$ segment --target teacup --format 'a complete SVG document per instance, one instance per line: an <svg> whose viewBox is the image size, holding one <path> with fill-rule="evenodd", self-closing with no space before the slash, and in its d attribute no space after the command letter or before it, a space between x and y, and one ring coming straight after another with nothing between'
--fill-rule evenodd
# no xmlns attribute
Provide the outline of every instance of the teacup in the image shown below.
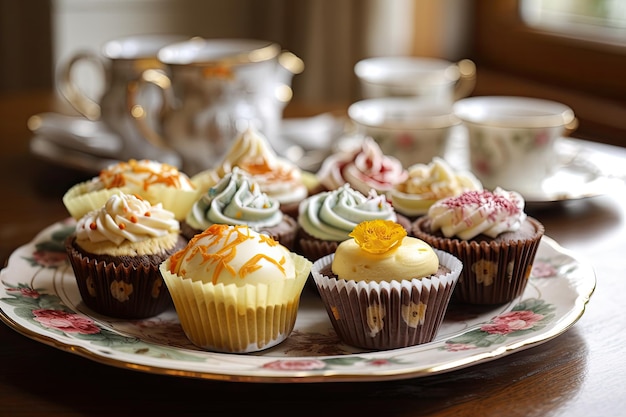
<svg viewBox="0 0 626 417"><path fill-rule="evenodd" d="M443 104L451 104L456 100L466 97L472 92L475 85L476 67L470 59L464 59L455 63L442 59L412 56L382 56L363 59L355 65L354 71L360 82L363 98L396 97L402 97L406 96L423 98L432 103Z"/></svg>
<svg viewBox="0 0 626 417"><path fill-rule="evenodd" d="M225 154L233 140L248 127L252 127L263 133L271 143L277 140L284 107L292 98L291 83L293 75L302 71L303 62L290 51L284 51L275 42L253 39L212 39L194 38L189 40L169 45L159 50L158 59L165 67L164 71L146 70L138 81L129 87L127 112L135 119L136 125L147 139L160 146L174 150L181 156L184 170L191 175L211 167ZM139 93L154 85L160 89L163 100L157 116L145 112L146 102L141 100Z"/></svg>
<svg viewBox="0 0 626 417"><path fill-rule="evenodd" d="M454 128L461 123L453 114L450 106L402 97L388 97L384 98L367 99L355 102L348 109L348 116L355 126L357 133L372 137L379 145L384 154L398 158L406 168L417 163L429 163L435 156L444 157Z"/></svg>
<svg viewBox="0 0 626 417"><path fill-rule="evenodd" d="M562 165L556 152L555 143L559 137L570 134L577 126L577 120L573 111L569 106L555 101L528 97L506 96L477 96L460 100L453 105L454 113L460 119L467 130L470 169L483 184L484 188L493 189L498 186L505 189L517 191L526 196L541 195L542 183Z"/></svg>
<svg viewBox="0 0 626 417"><path fill-rule="evenodd" d="M179 35L149 34L124 37L106 42L98 52L87 50L78 52L65 62L59 65L56 82L60 92L79 113L91 120L104 122L113 132L122 138L124 146L119 158L160 158L164 151L148 143L134 124L126 109L128 84L138 79L146 69L160 69L165 66L157 59L158 50L167 45L190 37ZM102 78L92 80L92 84L102 83L103 91L99 94L89 90L83 83L78 72L82 65L95 66L96 72ZM153 103L151 111L159 105L160 95L153 92L146 92L147 97L145 101Z"/></svg>

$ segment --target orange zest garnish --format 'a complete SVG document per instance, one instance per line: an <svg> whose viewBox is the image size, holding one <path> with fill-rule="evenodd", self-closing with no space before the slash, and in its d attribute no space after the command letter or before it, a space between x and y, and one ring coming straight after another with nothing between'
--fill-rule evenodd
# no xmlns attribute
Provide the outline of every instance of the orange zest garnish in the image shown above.
<svg viewBox="0 0 626 417"><path fill-rule="evenodd" d="M287 261L284 257L278 261L264 254L253 254L237 271L232 264L237 255L237 248L240 244L253 237L247 225L229 226L221 224L213 224L202 232L194 236L190 241L187 247L171 256L170 272L180 274L184 272L178 269L183 259L191 260L195 257L201 257L200 265L213 265L211 280L213 284L217 284L220 276L224 272L243 278L262 267L260 263L264 260L274 265L285 275L284 265ZM279 243L267 235L260 234L259 242L274 246ZM205 245L197 243L205 237L211 237ZM214 252L209 249L215 246Z"/></svg>
<svg viewBox="0 0 626 417"><path fill-rule="evenodd" d="M359 223L349 235L353 238L360 248L367 252L374 254L382 254L398 246L403 239L407 234L406 229L396 222L388 220L374 220L372 221L366 221Z"/></svg>

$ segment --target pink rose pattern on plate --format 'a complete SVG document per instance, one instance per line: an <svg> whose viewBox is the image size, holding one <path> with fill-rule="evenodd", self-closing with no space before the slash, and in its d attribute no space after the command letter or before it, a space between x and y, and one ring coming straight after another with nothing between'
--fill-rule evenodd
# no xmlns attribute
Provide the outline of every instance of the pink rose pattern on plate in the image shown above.
<svg viewBox="0 0 626 417"><path fill-rule="evenodd" d="M202 361L203 357L179 351L179 347L190 348L189 342L184 341L184 332L171 330L180 327L176 320L150 319L128 322L137 329L138 337L121 335L104 327L92 318L73 311L65 305L57 295L47 293L34 285L38 273L43 270L50 270L55 274L60 274L69 267L63 244L65 237L73 231L74 225L70 221L61 223L46 239L36 243L30 256L23 257L35 270L29 281L16 284L2 283L8 296L0 299L4 303L15 308L16 313L48 331L60 333L72 338L90 341L95 344L122 351L151 356L188 361ZM327 333L312 333L295 330L285 342L284 356L304 354L320 358L309 359L270 357L259 368L270 370L322 370L336 367L363 366L377 368L404 363L389 353L387 357L368 358L350 353L349 348L342 346L330 325ZM451 353L505 343L507 338L538 331L553 320L555 307L541 299L532 298L521 301L510 311L500 314L477 328L445 341L444 347L437 348ZM559 272L559 267L542 258L534 263L533 277L543 278L556 277Z"/></svg>

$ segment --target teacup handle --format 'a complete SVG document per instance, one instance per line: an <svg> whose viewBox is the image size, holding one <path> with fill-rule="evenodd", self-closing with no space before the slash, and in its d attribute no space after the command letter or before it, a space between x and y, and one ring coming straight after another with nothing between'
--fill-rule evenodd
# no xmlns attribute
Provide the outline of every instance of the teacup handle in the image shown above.
<svg viewBox="0 0 626 417"><path fill-rule="evenodd" d="M563 136L567 137L571 135L578 127L579 125L579 121L577 117L573 117L573 118L570 122L565 125Z"/></svg>
<svg viewBox="0 0 626 417"><path fill-rule="evenodd" d="M163 71L155 69L149 69L144 71L138 79L128 83L127 90L127 110L134 121L143 137L153 145L159 148L168 148L166 139L150 126L148 113L141 104L137 102L137 95L146 84L152 84L157 87L161 94L162 98L161 108L158 113L163 114L173 107L173 92L170 79Z"/></svg>
<svg viewBox="0 0 626 417"><path fill-rule="evenodd" d="M92 63L102 70L103 76L107 78L107 66L105 61L95 53L88 51L83 51L75 54L64 64L60 67L57 76L57 83L59 90L62 95L72 106L77 111L90 120L98 120L101 116L101 107L95 100L91 98L79 87L75 81L73 70L76 64L82 61Z"/></svg>
<svg viewBox="0 0 626 417"><path fill-rule="evenodd" d="M467 97L473 92L476 82L476 65L471 59L463 59L456 63L460 76L455 86L454 95L454 99L456 100Z"/></svg>

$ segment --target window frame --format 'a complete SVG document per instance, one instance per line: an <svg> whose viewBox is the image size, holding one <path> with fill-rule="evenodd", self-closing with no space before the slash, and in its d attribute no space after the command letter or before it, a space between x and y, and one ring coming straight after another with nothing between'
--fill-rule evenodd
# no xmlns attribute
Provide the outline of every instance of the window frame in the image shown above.
<svg viewBox="0 0 626 417"><path fill-rule="evenodd" d="M523 21L519 11L519 0L474 0L471 55L477 66L477 84L473 95L523 95L540 97L561 101L573 108L579 120L579 127L573 136L619 145L626 146L626 47L559 35L527 26Z"/></svg>

